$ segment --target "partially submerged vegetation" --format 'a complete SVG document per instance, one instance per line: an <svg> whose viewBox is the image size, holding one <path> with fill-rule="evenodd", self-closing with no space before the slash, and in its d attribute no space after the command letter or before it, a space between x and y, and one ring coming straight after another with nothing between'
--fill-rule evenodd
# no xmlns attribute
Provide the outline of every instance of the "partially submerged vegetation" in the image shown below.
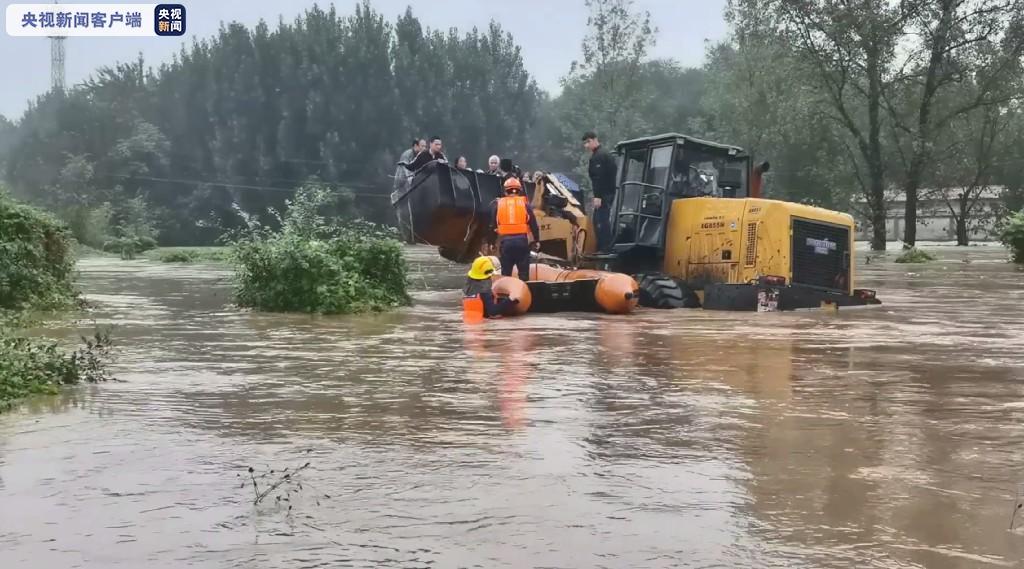
<svg viewBox="0 0 1024 569"><path fill-rule="evenodd" d="M96 332L92 338L82 337L83 346L69 353L61 350L55 342L16 335L9 331L6 326L0 332L0 411L7 410L19 400L32 395L56 393L60 387L85 382L98 382L110 379L105 363L110 355L111 343L109 332Z"/></svg>
<svg viewBox="0 0 1024 569"><path fill-rule="evenodd" d="M29 309L54 309L66 307L74 301L75 297L72 281L74 262L70 234L64 225L48 214L32 207L15 202L0 189L0 309L19 311Z"/></svg>
<svg viewBox="0 0 1024 569"><path fill-rule="evenodd" d="M331 204L334 195L327 187L313 183L298 189L285 214L269 210L281 228L269 229L253 216L242 214L247 228L236 232L229 238L233 246L231 257L236 273L235 301L238 305L268 311L343 314L385 310L409 304L407 276L408 268L394 230L359 221L341 223L327 220L320 212Z"/></svg>
<svg viewBox="0 0 1024 569"><path fill-rule="evenodd" d="M61 386L85 381L94 382L108 379L103 362L109 354L111 344L108 332L98 332L91 338L83 338L83 347L69 353L63 351L53 342L25 336L22 331L30 319L28 315L34 311L64 309L75 306L80 299L72 284L74 261L72 240L65 226L49 215L37 209L16 202L0 191L0 411L10 408L17 400L34 394L53 393Z"/></svg>
<svg viewBox="0 0 1024 569"><path fill-rule="evenodd" d="M1024 263L1024 210L1021 210L1009 217L1000 228L999 234L999 238L1002 243L1010 249L1013 261L1017 263Z"/></svg>
<svg viewBox="0 0 1024 569"><path fill-rule="evenodd" d="M894 262L899 263L924 263L934 261L938 258L934 255L916 247L912 247L899 255Z"/></svg>
<svg viewBox="0 0 1024 569"><path fill-rule="evenodd" d="M181 248L160 248L153 252L159 261L167 263L221 262L230 260L230 253L229 249L221 247L185 247Z"/></svg>

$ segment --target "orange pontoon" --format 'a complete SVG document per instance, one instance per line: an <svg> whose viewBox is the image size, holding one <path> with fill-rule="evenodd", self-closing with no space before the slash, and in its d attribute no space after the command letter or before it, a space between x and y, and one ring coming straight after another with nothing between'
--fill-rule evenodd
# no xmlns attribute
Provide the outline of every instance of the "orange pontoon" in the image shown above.
<svg viewBox="0 0 1024 569"><path fill-rule="evenodd" d="M639 298L639 285L633 278L625 274L594 270L579 270L563 269L543 263L536 263L530 265L530 276L525 284L517 278L518 284L509 282L508 277L496 277L494 292L499 295L507 293L512 298L520 298L520 308L523 312L602 311L611 314L628 314L636 308ZM491 258L496 267L501 265L496 257ZM523 296L529 300L524 307ZM513 275L518 276L518 272L513 268ZM502 291L497 287L502 282Z"/></svg>

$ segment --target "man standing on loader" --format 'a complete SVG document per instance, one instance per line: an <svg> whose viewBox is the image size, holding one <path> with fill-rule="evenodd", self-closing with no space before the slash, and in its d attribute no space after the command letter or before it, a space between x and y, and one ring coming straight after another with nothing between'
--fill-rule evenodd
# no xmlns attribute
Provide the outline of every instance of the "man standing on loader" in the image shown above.
<svg viewBox="0 0 1024 569"><path fill-rule="evenodd" d="M513 267L517 267L519 279L525 281L529 280L530 252L529 234L533 236L533 250L540 250L539 227L534 213L522 191L521 181L515 177L509 177L504 183L505 196L496 201L492 211L492 231L489 242L492 250L497 237L501 238L499 257L502 276L511 276Z"/></svg>
<svg viewBox="0 0 1024 569"><path fill-rule="evenodd" d="M602 148L596 134L592 131L588 131L581 137L585 148L591 152L588 170L593 193L593 217L595 229L597 236L597 248L599 252L604 252L610 247L613 236L610 217L610 209L615 198L617 169L614 157Z"/></svg>

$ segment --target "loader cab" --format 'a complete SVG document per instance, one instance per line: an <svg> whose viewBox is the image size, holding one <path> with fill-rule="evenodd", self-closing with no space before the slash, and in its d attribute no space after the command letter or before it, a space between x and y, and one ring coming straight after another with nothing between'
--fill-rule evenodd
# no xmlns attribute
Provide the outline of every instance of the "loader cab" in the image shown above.
<svg viewBox="0 0 1024 569"><path fill-rule="evenodd" d="M611 252L620 260L617 264L626 270L645 270L644 266L653 266L661 260L665 248L666 228L671 205L674 200L695 197L745 198L749 196L750 156L740 148L706 141L679 134L671 133L656 136L624 141L616 145L615 152L619 164L616 199L612 207L613 238Z"/></svg>

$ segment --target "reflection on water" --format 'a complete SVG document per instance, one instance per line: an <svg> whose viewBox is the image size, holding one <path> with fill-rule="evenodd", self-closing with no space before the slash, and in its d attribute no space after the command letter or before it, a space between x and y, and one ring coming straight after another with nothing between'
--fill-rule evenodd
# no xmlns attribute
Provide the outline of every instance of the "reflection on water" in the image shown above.
<svg viewBox="0 0 1024 569"><path fill-rule="evenodd" d="M230 275L214 266L86 260L81 283L97 308L98 323L114 323L122 352L115 371L126 381L34 400L0 421L0 566L7 567L570 567L1018 567L1024 553L1024 533L1007 531L1016 483L1024 480L1018 455L1024 441L1024 274L1001 262L1004 253L994 248L940 249L941 263L904 267L881 258L859 268L865 286L877 288L886 303L878 309L770 315L645 310L629 317L577 314L463 323L457 308L462 269L437 261L430 250L412 249L416 306L395 313L344 318L250 313L229 309ZM301 464L309 456L314 465L291 516L271 505L255 508L236 475L249 464L276 469ZM57 323L48 333L72 338L74 325Z"/></svg>

